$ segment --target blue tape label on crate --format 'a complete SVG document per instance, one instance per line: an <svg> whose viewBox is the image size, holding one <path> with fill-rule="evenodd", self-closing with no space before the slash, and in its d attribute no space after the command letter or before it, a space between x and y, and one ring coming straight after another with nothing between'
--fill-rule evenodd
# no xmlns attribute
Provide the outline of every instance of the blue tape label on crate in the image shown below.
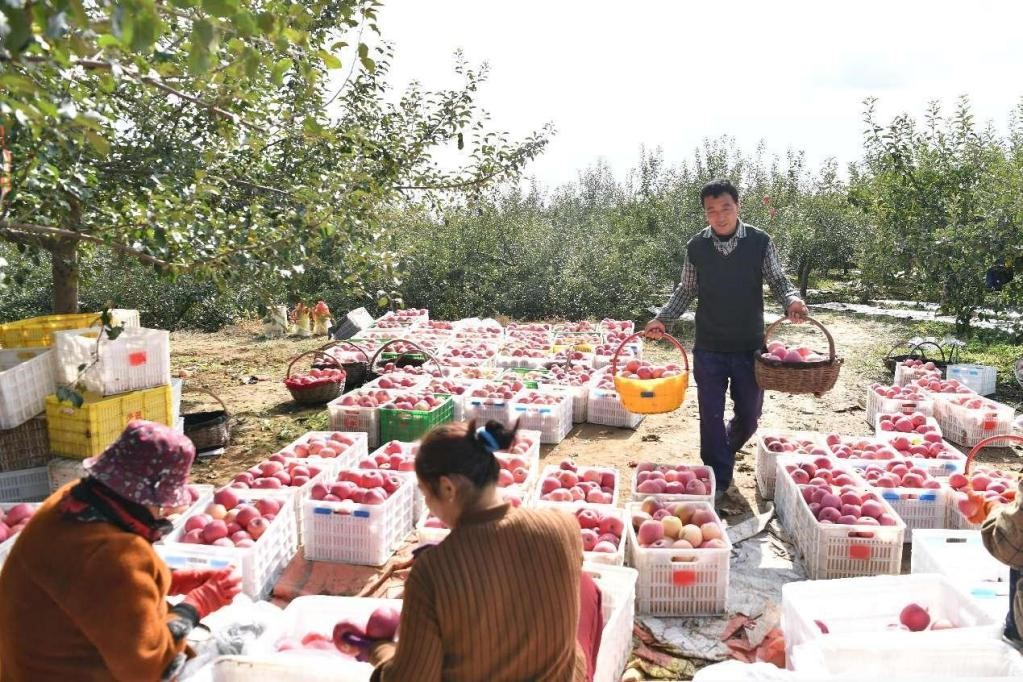
<svg viewBox="0 0 1023 682"><path fill-rule="evenodd" d="M998 597L995 591L988 588L972 588L970 592L971 596L978 598L987 599L992 599Z"/></svg>
<svg viewBox="0 0 1023 682"><path fill-rule="evenodd" d="M371 515L369 511L363 510L357 510L352 513L352 516L363 518L369 518Z"/></svg>
<svg viewBox="0 0 1023 682"><path fill-rule="evenodd" d="M937 494L934 492L930 492L928 493L924 493L919 496L919 500L923 501L933 502L937 501Z"/></svg>
<svg viewBox="0 0 1023 682"><path fill-rule="evenodd" d="M899 501L901 498L899 494L892 492L883 492L882 495L883 499L890 501Z"/></svg>

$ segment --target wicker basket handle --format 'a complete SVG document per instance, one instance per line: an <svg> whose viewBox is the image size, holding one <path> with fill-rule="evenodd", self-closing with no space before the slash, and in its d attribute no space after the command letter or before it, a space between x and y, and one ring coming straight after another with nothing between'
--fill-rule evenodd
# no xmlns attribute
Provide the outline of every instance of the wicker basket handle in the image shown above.
<svg viewBox="0 0 1023 682"><path fill-rule="evenodd" d="M344 371L343 365L333 356L323 352L323 348L316 348L304 352L294 357L290 362L288 366L285 379L290 378L293 366L300 359L306 356L312 354L314 359L321 358L328 361L338 368Z"/></svg>
<svg viewBox="0 0 1023 682"><path fill-rule="evenodd" d="M1014 434L1001 434L987 437L983 439L974 446L967 455L967 459L964 468L964 476L969 476L971 466L975 457L981 449L998 441L1003 441L1008 440L1023 444L1023 436Z"/></svg>
<svg viewBox="0 0 1023 682"><path fill-rule="evenodd" d="M822 331L826 337L829 345L829 361L832 362L836 359L836 352L835 343L832 335L824 325L811 316L807 315L804 319L814 325ZM764 341L765 347L769 338L777 326L788 319L787 317L780 317L767 328L764 337Z"/></svg>
<svg viewBox="0 0 1023 682"><path fill-rule="evenodd" d="M619 355L626 345L635 338L645 337L645 332L637 332L625 338L619 345L612 357L611 364L611 372L612 376L617 376L617 366ZM688 357L684 348L679 341L669 334L663 333L660 337L668 340L678 349L682 356L685 370L688 374L690 368Z"/></svg>
<svg viewBox="0 0 1023 682"><path fill-rule="evenodd" d="M438 368L444 376L448 375L443 365L435 356L435 355L418 344L408 339L392 339L381 345L373 355L369 362L369 366L370 370L375 372L374 367L381 353L388 347L394 344L401 342L407 343L428 357Z"/></svg>
<svg viewBox="0 0 1023 682"><path fill-rule="evenodd" d="M938 350L941 356L941 361L943 364L947 364L947 362L944 350L940 345L932 341L924 341L913 346L910 350L910 356L912 356L914 352L920 349L920 355L925 361L927 358L926 353L921 348L924 346L932 346Z"/></svg>
<svg viewBox="0 0 1023 682"><path fill-rule="evenodd" d="M211 389L200 383L182 381L182 392L184 393L187 387L190 389L206 394L210 396L220 404L226 415L229 415L230 413L223 400L215 393Z"/></svg>

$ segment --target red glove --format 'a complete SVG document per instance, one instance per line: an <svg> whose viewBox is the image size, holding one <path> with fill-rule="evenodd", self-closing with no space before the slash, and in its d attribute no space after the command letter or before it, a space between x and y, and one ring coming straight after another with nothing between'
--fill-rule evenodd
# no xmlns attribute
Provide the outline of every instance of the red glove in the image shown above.
<svg viewBox="0 0 1023 682"><path fill-rule="evenodd" d="M231 603L241 589L241 576L229 574L213 577L187 594L183 602L195 608L201 619Z"/></svg>
<svg viewBox="0 0 1023 682"><path fill-rule="evenodd" d="M967 503L961 507L961 510L969 521L974 524L980 524L984 522L991 511L998 504L987 499L982 495L971 489L966 490Z"/></svg>
<svg viewBox="0 0 1023 682"><path fill-rule="evenodd" d="M205 583L212 578L221 578L226 577L230 574L232 569L228 568L224 569L185 569L172 571L171 578L171 582L168 595L178 595L187 594Z"/></svg>

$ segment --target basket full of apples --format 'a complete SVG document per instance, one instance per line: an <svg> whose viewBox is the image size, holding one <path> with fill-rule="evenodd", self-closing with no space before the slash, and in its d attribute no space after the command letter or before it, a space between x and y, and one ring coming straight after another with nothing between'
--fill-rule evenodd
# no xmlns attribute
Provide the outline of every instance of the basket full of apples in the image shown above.
<svg viewBox="0 0 1023 682"><path fill-rule="evenodd" d="M316 405L326 403L338 397L344 390L346 375L344 368L334 356L317 349L303 353L292 359L288 366L284 382L296 403L308 405ZM332 364L335 367L323 368L312 368L304 372L296 374L292 373L295 363L303 357L310 354L314 355L314 361Z"/></svg>
<svg viewBox="0 0 1023 682"><path fill-rule="evenodd" d="M778 341L769 341L772 333L785 318L779 318L767 328L764 338L764 347L756 357L754 365L756 380L762 389L794 394L812 393L818 396L830 390L836 382L843 362L843 358L837 357L834 339L828 330L814 318L807 316L806 320L821 330L828 340L828 353L824 354L804 346L789 346Z"/></svg>
<svg viewBox="0 0 1023 682"><path fill-rule="evenodd" d="M643 414L655 414L672 412L682 405L688 384L689 368L688 358L682 345L673 337L667 334L660 335L676 347L682 356L683 366L672 363L662 366L656 366L644 360L632 359L623 365L619 365L619 356L633 339L642 337L643 333L637 333L623 339L611 360L611 372L618 395L625 409L632 413Z"/></svg>

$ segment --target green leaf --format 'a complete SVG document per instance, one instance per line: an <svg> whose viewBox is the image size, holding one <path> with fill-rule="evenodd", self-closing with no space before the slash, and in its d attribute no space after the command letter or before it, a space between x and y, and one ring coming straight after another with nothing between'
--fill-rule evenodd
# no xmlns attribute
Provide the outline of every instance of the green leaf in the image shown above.
<svg viewBox="0 0 1023 682"><path fill-rule="evenodd" d="M114 326L108 328L106 333L109 340L115 340L121 335L125 328L123 324Z"/></svg>
<svg viewBox="0 0 1023 682"><path fill-rule="evenodd" d="M101 34L96 41L100 48L119 48L122 44L119 38L112 34Z"/></svg>
<svg viewBox="0 0 1023 682"><path fill-rule="evenodd" d="M342 67L342 63L340 59L326 50L319 50L317 54L328 69L339 69Z"/></svg>
<svg viewBox="0 0 1023 682"><path fill-rule="evenodd" d="M57 397L59 401L71 403L76 409L81 408L84 403L84 399L82 395L70 387L64 386L58 386L56 392Z"/></svg>
<svg viewBox="0 0 1023 682"><path fill-rule="evenodd" d="M237 2L233 0L203 0L202 4L203 8L212 15L221 18L233 17L238 10Z"/></svg>
<svg viewBox="0 0 1023 682"><path fill-rule="evenodd" d="M279 60L275 63L271 72L271 81L276 84L281 84L287 71L291 69L293 65L293 61L289 58L284 58Z"/></svg>
<svg viewBox="0 0 1023 682"><path fill-rule="evenodd" d="M100 134L93 130L85 130L85 137L89 143L98 154L105 156L109 154L110 150L110 143Z"/></svg>
<svg viewBox="0 0 1023 682"><path fill-rule="evenodd" d="M361 63L365 69L371 73L374 73L376 68L376 64L374 60L368 57L364 57L360 59Z"/></svg>

